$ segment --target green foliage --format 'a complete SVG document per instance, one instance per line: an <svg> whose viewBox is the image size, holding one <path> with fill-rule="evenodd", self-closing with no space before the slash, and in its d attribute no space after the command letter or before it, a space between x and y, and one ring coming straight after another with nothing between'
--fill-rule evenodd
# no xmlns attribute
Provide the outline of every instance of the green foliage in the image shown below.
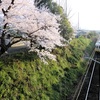
<svg viewBox="0 0 100 100"><path fill-rule="evenodd" d="M50 4L50 9L53 14L62 15L63 13L63 8L61 6L57 5L57 3L52 2L51 6Z"/></svg>
<svg viewBox="0 0 100 100"><path fill-rule="evenodd" d="M43 6L47 6L51 11L53 14L60 14L58 15L63 14L63 8L61 6L57 5L57 3L51 1L53 0L36 0L34 1L36 6L39 8ZM37 2L38 2L38 3L37 4Z"/></svg>
<svg viewBox="0 0 100 100"><path fill-rule="evenodd" d="M20 53L5 56L1 59L0 60L0 100L63 100L61 99L66 100L66 98L72 94L75 86L79 80L79 79L84 72L85 70L85 64L87 63L82 60L84 59L81 59L83 55L85 50L90 50L92 45L91 40L81 37L77 39L75 39L71 42L69 46L61 48L57 48L51 52L57 55L57 62L48 60L48 65L44 64L38 57L36 53L28 53L27 51Z"/></svg>
<svg viewBox="0 0 100 100"><path fill-rule="evenodd" d="M89 39L93 38L91 39L96 38L97 38L97 33L94 31L89 31L91 32L87 33L87 36Z"/></svg>
<svg viewBox="0 0 100 100"><path fill-rule="evenodd" d="M52 3L50 7L51 12L53 13L61 16L61 19L59 23L60 23L59 29L60 27L61 34L65 39L69 40L72 36L73 30L71 26L71 24L67 18L63 11L63 8L62 7L57 5L56 3Z"/></svg>
<svg viewBox="0 0 100 100"><path fill-rule="evenodd" d="M65 14L61 15L60 25L61 23L60 28L61 34L65 39L69 40L72 36L73 30L71 26L71 24L68 19L67 19Z"/></svg>
<svg viewBox="0 0 100 100"><path fill-rule="evenodd" d="M52 0L35 0L34 2L37 7L39 8L43 6L45 6L50 7Z"/></svg>
<svg viewBox="0 0 100 100"><path fill-rule="evenodd" d="M49 9L50 9L52 13L56 15L60 15L61 17L61 19L59 23L60 23L60 27L59 25L61 33L61 34L65 39L69 40L72 36L73 30L71 26L71 24L64 13L64 11L62 7L58 5L57 4L57 3L51 1L53 0L41 0L41 2L36 5L39 7L41 6L39 5L47 5ZM38 1L40 0L35 0L35 2Z"/></svg>

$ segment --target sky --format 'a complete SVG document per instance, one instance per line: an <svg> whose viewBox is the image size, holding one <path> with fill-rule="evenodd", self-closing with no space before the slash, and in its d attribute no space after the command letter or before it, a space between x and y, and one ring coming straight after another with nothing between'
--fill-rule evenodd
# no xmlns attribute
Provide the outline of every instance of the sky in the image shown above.
<svg viewBox="0 0 100 100"><path fill-rule="evenodd" d="M67 11L68 13L71 9L71 12L69 16L69 19L72 24L73 27L78 28L78 18L79 20L79 29L83 29L94 30L100 30L100 0L67 0L67 9L68 9ZM59 5L59 1L61 6L62 5L64 8L65 9L66 2L65 2L66 0L53 0L56 1Z"/></svg>

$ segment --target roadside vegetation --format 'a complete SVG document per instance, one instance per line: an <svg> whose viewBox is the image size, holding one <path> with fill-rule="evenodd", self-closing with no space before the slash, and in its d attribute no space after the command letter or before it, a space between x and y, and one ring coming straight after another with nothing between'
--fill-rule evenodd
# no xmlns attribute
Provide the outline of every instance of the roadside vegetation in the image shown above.
<svg viewBox="0 0 100 100"><path fill-rule="evenodd" d="M0 85L1 83L0 90L0 98L1 100L3 99L7 100L8 98L11 100L63 100L61 99L66 100L66 98L71 97L71 94L73 94L75 89L75 87L78 83L79 80L85 71L86 67L86 62L83 58L84 52L91 53L93 49L94 45L94 42L90 39L83 37L78 37L80 38L73 39L68 46L54 49L53 52L57 57L57 61L48 60L48 64L44 64L39 58L36 53L28 53L27 51L9 55L5 56L0 59Z"/></svg>

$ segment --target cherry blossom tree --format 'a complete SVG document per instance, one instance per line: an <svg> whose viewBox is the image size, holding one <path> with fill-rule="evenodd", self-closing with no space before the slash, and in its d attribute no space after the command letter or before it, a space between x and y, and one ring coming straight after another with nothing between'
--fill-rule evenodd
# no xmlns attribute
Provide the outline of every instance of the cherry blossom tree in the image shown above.
<svg viewBox="0 0 100 100"><path fill-rule="evenodd" d="M18 42L23 40L27 41L29 42L27 42L30 49L37 52L37 53L42 60L43 57L43 61L46 57L49 57L51 59L55 59L55 56L50 53L55 47L56 46L63 46L62 41L64 41L64 39L60 36L59 31L59 25L56 21L60 19L60 17L53 14L47 8L43 7L40 9L36 8L34 5L34 4L33 0L0 0L0 12L2 12L3 16L3 22L1 25L2 29L0 34L1 38L0 36L1 41L0 46L1 47L0 52L2 54L6 51L7 51L9 47L10 47L14 44ZM19 38L16 39L16 36L19 35ZM9 40L7 43L7 39ZM41 50L42 49L44 50Z"/></svg>

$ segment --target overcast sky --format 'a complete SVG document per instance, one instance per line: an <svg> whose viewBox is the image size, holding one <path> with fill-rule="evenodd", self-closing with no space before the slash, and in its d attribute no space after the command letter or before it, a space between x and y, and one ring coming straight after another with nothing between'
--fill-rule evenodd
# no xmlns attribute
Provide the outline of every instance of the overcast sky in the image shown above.
<svg viewBox="0 0 100 100"><path fill-rule="evenodd" d="M78 27L78 12L79 14L79 25L80 29L85 29L96 30L100 30L100 0L67 0L68 11L69 10L71 9L72 10L70 16L72 16L70 19L71 22L74 27ZM59 1L60 1L60 4L64 6L62 7L65 7L65 0L57 0L53 0L56 1L59 3Z"/></svg>

